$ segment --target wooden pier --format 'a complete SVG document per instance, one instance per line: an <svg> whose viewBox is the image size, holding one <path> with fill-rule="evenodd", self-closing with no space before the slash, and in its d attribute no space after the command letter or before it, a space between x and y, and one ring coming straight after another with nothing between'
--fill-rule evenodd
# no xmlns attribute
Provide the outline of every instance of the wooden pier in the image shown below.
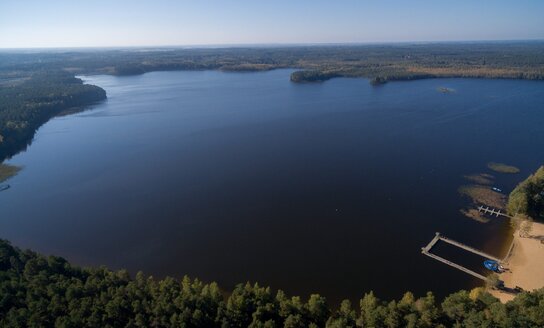
<svg viewBox="0 0 544 328"><path fill-rule="evenodd" d="M499 208L499 210L495 210L497 209L481 206L479 206L478 209L479 212L483 212L485 214L496 215L496 217L502 216L511 218L511 216L507 215L507 214L502 212Z"/></svg>
<svg viewBox="0 0 544 328"><path fill-rule="evenodd" d="M487 281L486 277L467 268L455 263L441 257L429 252L422 251L422 253L432 258L451 266L462 271L482 280Z"/></svg>
<svg viewBox="0 0 544 328"><path fill-rule="evenodd" d="M422 248L422 252L430 252L430 251L434 245L440 240L440 236L441 237L439 232L436 232L435 237L430 241L428 245Z"/></svg>
<svg viewBox="0 0 544 328"><path fill-rule="evenodd" d="M471 275L482 280L487 281L486 277L469 269L458 264L450 261L435 254L431 253L431 250L435 245L438 241L443 241L452 245L456 246L465 250L486 258L494 260L500 263L500 259L469 246L445 237L441 236L439 232L436 232L435 236L426 246L422 248L422 253L427 256L446 264Z"/></svg>
<svg viewBox="0 0 544 328"><path fill-rule="evenodd" d="M465 245L461 243L450 239L440 235L439 239L445 242L463 249L468 251L486 258L500 262L501 260L489 254L485 253L484 252L469 246Z"/></svg>

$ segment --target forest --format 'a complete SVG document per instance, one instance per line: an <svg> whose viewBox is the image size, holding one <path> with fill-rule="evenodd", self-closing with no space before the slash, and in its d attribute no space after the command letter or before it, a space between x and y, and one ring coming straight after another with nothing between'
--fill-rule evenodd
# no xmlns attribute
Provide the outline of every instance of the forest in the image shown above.
<svg viewBox="0 0 544 328"><path fill-rule="evenodd" d="M238 285L231 291L226 292L215 283L207 283L184 276L180 281L169 277L159 280L139 272L132 278L126 270L112 271L104 267L96 268L82 268L72 265L61 257L40 255L34 252L13 247L9 242L0 239L0 327L7 327L544 327L544 289L518 294L514 300L503 304L480 287L469 291L460 291L450 295L440 302L430 292L419 298L407 291L400 300L382 301L371 292L366 292L356 304L344 299L339 306L330 306L324 297L314 294L306 299L296 296L289 296L280 290L274 292L268 287L247 283Z"/></svg>
<svg viewBox="0 0 544 328"><path fill-rule="evenodd" d="M520 183L516 187L510 194L509 197L507 207L508 212L512 215L522 214L531 218L540 220L544 220L544 166L541 166L536 172Z"/></svg>
<svg viewBox="0 0 544 328"><path fill-rule="evenodd" d="M62 71L53 72L37 72L12 84L4 85L0 88L0 162L22 150L30 143L36 130L52 117L66 110L73 110L107 98L104 90L96 86L83 84L81 80L76 78L70 73Z"/></svg>
<svg viewBox="0 0 544 328"><path fill-rule="evenodd" d="M74 76L88 74L134 75L154 71L179 70L219 70L227 72L261 71L282 68L296 69L290 76L291 82L320 82L337 77L367 77L372 85L384 84L389 81L444 77L497 78L544 80L544 41L519 41L514 42L459 42L444 43L341 45L218 48L185 48L177 47L155 48L88 49L16 50L0 50L0 162L22 150L31 142L37 128L54 116L68 109L83 108L107 97L105 91L98 87L84 84Z"/></svg>
<svg viewBox="0 0 544 328"><path fill-rule="evenodd" d="M363 77L372 78L381 76L390 80L435 77L456 77L538 79L544 79L544 41L518 41L514 42L453 42L445 43L341 45L210 48L184 48L178 47L152 48L94 49L58 49L46 51L27 52L7 51L0 52L0 86L7 73L13 75L19 73L26 74L46 69L53 70L64 70L74 74L110 74L119 75L140 74L153 71L217 69L227 71L255 71L282 68L290 68L331 73L331 77L338 76Z"/></svg>
<svg viewBox="0 0 544 328"><path fill-rule="evenodd" d="M303 82L318 82L325 81L332 78L340 76L339 74L332 72L327 72L315 70L305 70L303 71L297 71L293 72L290 76L290 81L298 83Z"/></svg>

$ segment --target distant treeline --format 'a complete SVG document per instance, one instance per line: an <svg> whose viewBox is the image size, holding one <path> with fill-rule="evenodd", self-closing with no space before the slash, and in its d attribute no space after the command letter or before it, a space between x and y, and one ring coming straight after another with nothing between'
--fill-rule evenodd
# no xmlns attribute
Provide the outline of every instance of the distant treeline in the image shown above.
<svg viewBox="0 0 544 328"><path fill-rule="evenodd" d="M216 283L207 283L185 277L180 281L172 278L157 280L139 273L133 278L124 270L113 272L103 267L83 269L72 265L62 258L53 256L46 257L27 250L21 250L0 239L0 327L226 327L438 327L544 327L544 289L532 292L522 292L512 301L504 305L481 288L453 293L438 304L431 292L420 299L408 292L400 300L386 302L379 299L371 292L364 295L356 305L345 299L338 308L332 308L322 296L315 294L304 300L299 297L289 297L282 291L273 292L270 288L248 283L239 285L226 297Z"/></svg>
<svg viewBox="0 0 544 328"><path fill-rule="evenodd" d="M525 180L516 186L516 188L510 193L507 208L510 215L522 214L535 219L544 220L544 166L541 166L535 173L531 175Z"/></svg>
<svg viewBox="0 0 544 328"><path fill-rule="evenodd" d="M314 70L308 70L304 71L297 71L293 72L290 76L290 80L293 82L318 82L327 80L336 77L340 76L339 74L332 72L326 72Z"/></svg>
<svg viewBox="0 0 544 328"><path fill-rule="evenodd" d="M544 79L544 41L526 41L521 42L442 43L420 44L345 45L341 46L314 46L196 49L168 48L68 51L55 51L35 53L18 53L8 52L0 53L0 84L6 73L13 74L17 72L33 72L46 69L66 70L78 74L139 74L150 71L219 69L229 71L264 70L289 67L321 72L330 76L380 77L386 80L404 80L431 77L471 77L533 79ZM314 78L316 74L308 74L308 78Z"/></svg>
<svg viewBox="0 0 544 328"><path fill-rule="evenodd" d="M106 94L104 90L96 86L83 84L81 80L76 78L72 74L62 71L36 72L27 77L23 78L16 83L0 87L0 162L22 150L32 141L35 131L52 117L60 113L64 110L85 106L106 98Z"/></svg>

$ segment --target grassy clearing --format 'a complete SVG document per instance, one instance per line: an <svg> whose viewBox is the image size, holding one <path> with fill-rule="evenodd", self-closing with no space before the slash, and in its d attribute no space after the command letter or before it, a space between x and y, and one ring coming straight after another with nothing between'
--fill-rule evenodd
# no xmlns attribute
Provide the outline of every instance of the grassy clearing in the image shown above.
<svg viewBox="0 0 544 328"><path fill-rule="evenodd" d="M520 172L519 168L509 165L502 163L491 162L487 164L488 168L496 172L503 173L511 174L515 174Z"/></svg>
<svg viewBox="0 0 544 328"><path fill-rule="evenodd" d="M17 166L6 164L1 163L0 166L0 183L1 183L16 175L21 169L22 168Z"/></svg>

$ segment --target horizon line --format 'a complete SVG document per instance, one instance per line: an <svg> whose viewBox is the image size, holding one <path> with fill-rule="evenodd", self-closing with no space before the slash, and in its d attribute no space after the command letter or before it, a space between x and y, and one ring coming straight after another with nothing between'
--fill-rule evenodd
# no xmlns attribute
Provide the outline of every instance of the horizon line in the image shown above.
<svg viewBox="0 0 544 328"><path fill-rule="evenodd" d="M535 38L531 39L492 39L470 40L450 40L394 41L373 41L351 42L303 42L297 43L293 42L261 43L222 43L216 44L212 43L208 44L180 44L176 45L172 44L158 45L135 45L113 46L63 46L29 47L4 47L0 46L0 51L33 50L75 50L79 49L84 50L102 49L106 50L127 49L144 49L177 48L200 49L210 48L214 49L241 48L255 48L278 47L324 46L351 46L374 45L425 44L463 43L504 43L527 42L544 42L544 38Z"/></svg>

